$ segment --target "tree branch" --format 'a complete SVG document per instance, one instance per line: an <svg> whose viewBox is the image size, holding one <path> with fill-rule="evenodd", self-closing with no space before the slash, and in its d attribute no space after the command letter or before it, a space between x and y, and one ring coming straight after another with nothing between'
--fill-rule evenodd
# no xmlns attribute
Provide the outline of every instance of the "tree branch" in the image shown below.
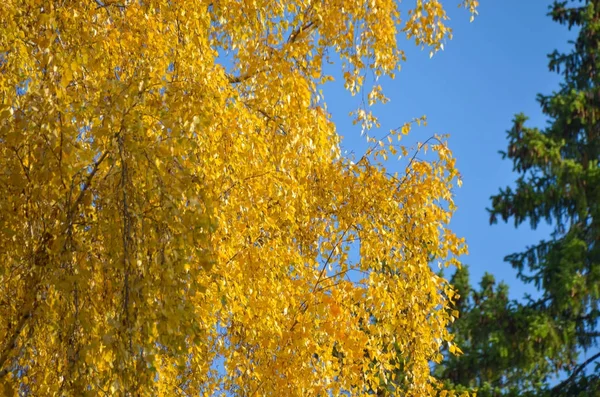
<svg viewBox="0 0 600 397"><path fill-rule="evenodd" d="M12 334L8 337L0 355L0 380L11 371L7 368L3 368L11 353L16 346L17 340L28 322L33 316L38 304L38 300L35 300L32 305L33 307L25 312L22 316ZM92 169L87 178L76 200L69 210L71 216L81 202L85 193L89 187L101 164L109 154L106 150L94 164ZM67 232L72 225L72 217L71 217L65 228L64 232ZM40 251L46 248L42 245L39 249Z"/></svg>
<svg viewBox="0 0 600 397"><path fill-rule="evenodd" d="M26 311L22 316L17 326L11 336L7 340L0 355L0 368L4 367L5 364L16 345L17 340L22 331L25 327L28 321L33 315L33 313L37 306L37 300L31 309ZM0 371L0 380L10 372L9 368L5 368Z"/></svg>
<svg viewBox="0 0 600 397"><path fill-rule="evenodd" d="M557 392L564 388L565 386L573 381L580 372L584 370L586 366L593 362L597 359L600 358L600 351L593 356L588 359L578 366L569 377L553 388L552 389L553 392Z"/></svg>

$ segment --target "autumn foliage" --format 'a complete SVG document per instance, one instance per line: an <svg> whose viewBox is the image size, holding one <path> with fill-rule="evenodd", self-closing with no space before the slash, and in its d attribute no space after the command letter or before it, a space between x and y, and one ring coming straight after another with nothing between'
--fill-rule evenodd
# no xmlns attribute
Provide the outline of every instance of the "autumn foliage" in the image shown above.
<svg viewBox="0 0 600 397"><path fill-rule="evenodd" d="M398 141L413 125L409 122L380 141L370 139L372 146L362 158L349 159L340 154L340 140L318 89L329 79L322 67L330 57L342 65L346 87L353 93L370 88L369 103L385 100L380 87L362 87L365 69L378 75L392 75L405 56L397 46L398 33L436 51L449 35L444 10L437 0L419 0L401 14L395 0L293 1L61 1L9 0L0 2L0 350L0 382L4 395L208 395L224 392L240 395L306 395L387 393L420 396L434 394L439 385L430 375L430 362L441 360L440 349L452 340L446 329L451 320L452 287L430 269L430 263L449 264L465 247L447 228L453 207L450 189L458 176L450 152L439 138L428 143L436 158L422 162ZM380 161L393 153L406 155L406 174L389 175ZM377 122L367 109L358 109L355 117L367 127ZM472 13L477 2L467 1Z"/></svg>

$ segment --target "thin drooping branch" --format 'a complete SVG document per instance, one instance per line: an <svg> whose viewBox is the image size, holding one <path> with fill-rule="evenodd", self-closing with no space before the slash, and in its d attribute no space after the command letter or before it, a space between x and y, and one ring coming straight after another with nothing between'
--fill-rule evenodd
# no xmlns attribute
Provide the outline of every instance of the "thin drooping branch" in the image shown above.
<svg viewBox="0 0 600 397"><path fill-rule="evenodd" d="M123 295L123 309L125 317L125 322L129 339L129 353L133 354L132 342L131 338L130 329L131 325L129 312L130 306L130 282L129 278L131 270L130 267L130 249L129 244L131 233L131 216L129 212L129 199L127 193L127 186L129 182L128 168L124 144L124 138L121 130L118 139L118 143L121 168L121 181L120 185L121 189L122 208L121 208L123 220L122 231L123 257L124 276Z"/></svg>
<svg viewBox="0 0 600 397"><path fill-rule="evenodd" d="M69 210L69 213L73 213L83 199L84 196L91 184L92 180L98 171L100 166L109 154L109 152L107 149L93 165L91 171L88 175L84 184L77 198ZM67 229L69 226L67 224Z"/></svg>
<svg viewBox="0 0 600 397"><path fill-rule="evenodd" d="M33 313L37 307L37 300L33 303L33 307L29 310L26 310L22 316L10 337L6 341L1 354L0 355L0 368L4 367L6 362L10 356L10 354L16 346L17 340L21 333L25 327L28 321L33 315ZM8 367L0 370L0 379L7 375L10 371Z"/></svg>
<svg viewBox="0 0 600 397"><path fill-rule="evenodd" d="M298 41L301 36L301 33L305 32L308 33L318 28L318 23L313 20L309 20L309 21L293 30L287 40L287 44L292 44ZM250 79L262 73L269 71L269 68L264 67L252 72L248 72L238 76L227 75L228 81L232 84L238 84ZM304 14L307 15L312 7L309 7Z"/></svg>
<svg viewBox="0 0 600 397"><path fill-rule="evenodd" d="M0 379L7 375L11 370L8 368L4 368L7 361L11 353L16 346L17 341L23 330L33 315L38 304L38 300L34 300L32 309L27 310L22 314L20 319L12 334L7 338L1 353L0 354ZM67 214L73 214L76 209L82 201L85 194L89 188L94 177L97 173L100 166L109 154L106 150L92 166L92 170L88 175L82 188L78 196L73 204L68 210ZM73 223L71 216L69 220L66 224L63 233L67 233ZM45 249L46 248L42 245L39 250Z"/></svg>

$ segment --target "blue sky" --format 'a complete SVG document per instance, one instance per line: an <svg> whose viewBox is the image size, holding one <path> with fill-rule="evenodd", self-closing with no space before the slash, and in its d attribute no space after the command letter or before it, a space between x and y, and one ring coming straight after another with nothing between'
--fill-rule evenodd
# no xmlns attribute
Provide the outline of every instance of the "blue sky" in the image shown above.
<svg viewBox="0 0 600 397"><path fill-rule="evenodd" d="M435 133L451 135L449 145L457 159L457 165L463 177L463 187L457 190L455 199L458 209L452 222L452 228L457 234L466 238L470 253L461 260L470 266L472 283L478 283L486 270L509 284L512 298L521 298L525 292L533 293L533 286L525 286L516 279L516 271L503 261L505 255L519 251L549 235L550 228L543 223L533 232L526 223L515 229L513 223L490 226L486 208L490 203L489 197L497 192L499 188L511 184L515 178L510 161L502 160L498 152L506 147L506 130L510 128L513 115L522 111L530 117L530 126L542 127L547 123L535 99L538 93L548 94L557 89L561 80L559 75L548 71L546 55L556 49L563 50L571 48L567 41L574 38L574 33L554 22L547 15L550 0L482 0L477 18L470 24L467 10L455 8L456 1L445 1L455 38L445 44L445 51L437 53L431 60L427 50L422 51L399 36L400 45L407 53L408 59L394 80L386 79L381 83L391 102L375 108L382 129L373 135L381 135L415 117L427 114L428 126L415 129L411 133L413 138L424 140ZM341 79L324 87L325 98L339 133L344 136L343 148L362 153L366 144L359 127L353 126L348 113L358 106L360 98L352 97L344 91ZM400 171L402 163L388 161L388 168Z"/></svg>

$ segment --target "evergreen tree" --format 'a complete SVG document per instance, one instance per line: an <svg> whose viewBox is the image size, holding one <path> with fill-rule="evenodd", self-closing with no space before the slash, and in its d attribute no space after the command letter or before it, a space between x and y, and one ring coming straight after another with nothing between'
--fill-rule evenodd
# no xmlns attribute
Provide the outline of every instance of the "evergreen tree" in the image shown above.
<svg viewBox="0 0 600 397"><path fill-rule="evenodd" d="M572 345L569 341L571 337L547 311L539 309L534 302L524 303L508 300L508 286L504 283L497 283L491 274L485 274L480 283L479 290L473 289L469 283L468 267L463 267L455 273L451 280L460 296L456 303L460 316L452 326L452 332L456 335L452 345L458 346L465 353L459 356L447 355L443 363L436 368L437 375L447 381L447 387L462 391L477 391L477 397L491 397L544 396L551 395L550 384L556 383L554 375L568 369L575 361Z"/></svg>
<svg viewBox="0 0 600 397"><path fill-rule="evenodd" d="M484 276L480 291L473 291L468 283L468 272L463 270L454 275L454 281L463 295L457 304L463 315L453 327L466 355L459 358L448 358L437 370L451 382L465 386L480 388L479 396L535 395L540 396L600 396L599 314L600 284L600 167L600 0L554 1L550 14L554 21L579 31L571 52L564 54L557 51L549 55L549 70L559 72L564 79L558 91L550 95L538 95L538 101L550 122L545 129L526 127L527 116L520 114L515 117L513 127L508 133L508 150L501 155L511 160L518 175L514 188L507 187L491 198L490 222L514 220L516 227L528 220L534 229L544 219L555 228L547 240L505 258L518 272L519 278L539 290L540 298L527 297L523 305L506 299L507 288L503 284L495 288L492 276ZM560 382L552 381L553 374L561 374Z"/></svg>

